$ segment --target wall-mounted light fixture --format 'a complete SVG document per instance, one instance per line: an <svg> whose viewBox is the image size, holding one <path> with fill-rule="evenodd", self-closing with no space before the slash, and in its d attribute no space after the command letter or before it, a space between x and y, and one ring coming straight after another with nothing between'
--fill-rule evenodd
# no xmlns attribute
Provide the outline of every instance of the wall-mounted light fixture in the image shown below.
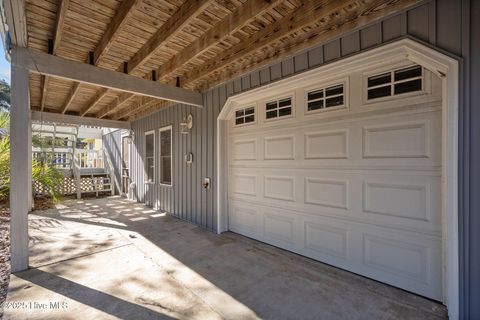
<svg viewBox="0 0 480 320"><path fill-rule="evenodd" d="M180 133L183 134L188 134L193 127L193 117L190 113L188 116L186 116L180 124Z"/></svg>
<svg viewBox="0 0 480 320"><path fill-rule="evenodd" d="M127 139L127 143L129 144L132 144L135 140L135 135L134 131L130 129L128 132L129 133L125 136L123 136Z"/></svg>

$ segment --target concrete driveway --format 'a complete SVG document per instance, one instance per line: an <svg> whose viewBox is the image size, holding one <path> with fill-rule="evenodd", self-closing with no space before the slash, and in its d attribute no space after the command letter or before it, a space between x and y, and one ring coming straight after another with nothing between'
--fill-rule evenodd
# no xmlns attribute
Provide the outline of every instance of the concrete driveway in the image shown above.
<svg viewBox="0 0 480 320"><path fill-rule="evenodd" d="M191 224L118 197L104 199L82 200L69 200L48 211L37 211L29 216L30 236L30 261L31 269L12 275L5 310L5 319L257 319L446 319L446 309L440 304L389 286L232 233L216 235Z"/></svg>

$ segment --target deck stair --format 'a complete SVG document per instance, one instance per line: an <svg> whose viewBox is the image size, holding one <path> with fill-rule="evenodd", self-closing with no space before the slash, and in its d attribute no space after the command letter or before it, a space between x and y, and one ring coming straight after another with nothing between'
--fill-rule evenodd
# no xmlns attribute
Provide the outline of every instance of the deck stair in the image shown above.
<svg viewBox="0 0 480 320"><path fill-rule="evenodd" d="M64 176L64 183L59 187L63 195L76 194L79 199L85 194L95 194L95 196L109 194L114 195L113 178L113 168L107 154L102 150L89 150L76 148L78 138L86 134L90 137L98 138L97 128L86 128L87 131L82 134L81 127L74 125L50 123L32 123L32 138L37 142L32 144L32 158L41 161L63 172ZM47 191L41 186L34 183L34 189L36 194L43 194Z"/></svg>
<svg viewBox="0 0 480 320"><path fill-rule="evenodd" d="M111 193L113 188L110 176L107 172L103 173L81 173L80 178L80 186L81 194L94 194L98 197L101 193Z"/></svg>

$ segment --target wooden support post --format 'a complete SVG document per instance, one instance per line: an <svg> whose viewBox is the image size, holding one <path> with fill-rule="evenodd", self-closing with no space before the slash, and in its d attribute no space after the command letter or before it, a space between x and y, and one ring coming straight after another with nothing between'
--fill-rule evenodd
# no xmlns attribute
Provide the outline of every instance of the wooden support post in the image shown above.
<svg viewBox="0 0 480 320"><path fill-rule="evenodd" d="M32 163L31 132L31 125L29 101L29 77L28 70L24 68L18 67L18 56L17 47L12 48L11 91L11 122L10 137L11 141L10 148L10 203L11 217L10 221L11 263L11 272L17 272L28 268L28 212L31 208L32 202L31 189Z"/></svg>

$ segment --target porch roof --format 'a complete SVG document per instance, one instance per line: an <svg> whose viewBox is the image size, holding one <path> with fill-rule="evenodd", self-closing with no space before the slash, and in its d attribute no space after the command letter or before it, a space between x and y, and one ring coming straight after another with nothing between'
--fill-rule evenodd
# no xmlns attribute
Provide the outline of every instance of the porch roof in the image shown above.
<svg viewBox="0 0 480 320"><path fill-rule="evenodd" d="M8 32L13 45L26 46L33 52L49 53L55 56L77 62L75 66L87 73L106 68L119 74L125 73L134 77L155 81L169 86L149 96L145 91L127 90L121 86L110 86L94 79L89 82L74 76L36 70L29 75L31 110L116 120L131 121L165 107L177 100L162 96L163 92L178 90L179 95L188 96L190 91L199 92L317 44L327 42L339 36L417 3L419 0L269 0L203 0L197 1L181 0L3 0ZM134 82L132 77L125 77L125 83Z"/></svg>

